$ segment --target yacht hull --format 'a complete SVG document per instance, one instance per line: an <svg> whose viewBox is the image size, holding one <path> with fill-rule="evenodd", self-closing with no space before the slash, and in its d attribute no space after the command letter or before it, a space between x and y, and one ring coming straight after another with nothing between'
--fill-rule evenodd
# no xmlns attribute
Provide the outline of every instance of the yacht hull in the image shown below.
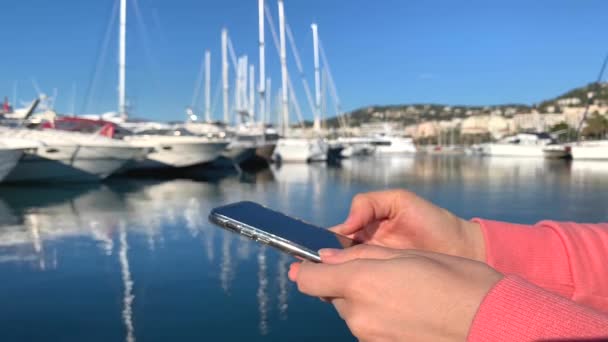
<svg viewBox="0 0 608 342"><path fill-rule="evenodd" d="M99 181L108 177L132 160L141 156L144 152L140 148L120 147L90 146L47 146L38 148L34 151L26 153L6 179L7 182L90 182Z"/></svg>
<svg viewBox="0 0 608 342"><path fill-rule="evenodd" d="M280 139L278 142L273 155L273 159L282 162L299 162L303 163L307 162L326 161L328 152L327 144L319 139Z"/></svg>
<svg viewBox="0 0 608 342"><path fill-rule="evenodd" d="M256 148L256 156L264 160L268 161L272 160L272 156L274 152L276 147L276 143L266 143Z"/></svg>
<svg viewBox="0 0 608 342"><path fill-rule="evenodd" d="M391 137L387 137L380 140L376 142L375 153L378 154L414 154L418 151L412 140L408 138Z"/></svg>
<svg viewBox="0 0 608 342"><path fill-rule="evenodd" d="M579 145L575 145L571 146L571 152L573 160L603 160L608 161L608 139L603 141L583 143Z"/></svg>
<svg viewBox="0 0 608 342"><path fill-rule="evenodd" d="M126 168L129 170L158 169L169 168L178 168L187 167L210 162L218 158L227 146L228 142L170 142L155 144L157 143L143 142L131 142L136 146L153 148L153 151L143 160L132 163Z"/></svg>
<svg viewBox="0 0 608 342"><path fill-rule="evenodd" d="M23 150L17 149L0 149L0 182L6 178L11 171L15 168L23 154Z"/></svg>
<svg viewBox="0 0 608 342"><path fill-rule="evenodd" d="M503 144L488 144L482 148L483 154L489 156L512 157L523 157L546 158L566 158L570 153L566 147L557 145L546 146L538 145L525 145Z"/></svg>
<svg viewBox="0 0 608 342"><path fill-rule="evenodd" d="M229 146L222 154L222 156L230 160L234 163L238 165L242 163L246 162L254 158L256 154L256 148L253 146Z"/></svg>

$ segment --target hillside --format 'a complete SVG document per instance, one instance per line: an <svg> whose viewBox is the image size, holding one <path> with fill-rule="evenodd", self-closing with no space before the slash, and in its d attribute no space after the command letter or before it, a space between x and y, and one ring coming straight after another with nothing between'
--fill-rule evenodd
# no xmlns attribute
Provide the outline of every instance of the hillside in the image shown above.
<svg viewBox="0 0 608 342"><path fill-rule="evenodd" d="M477 106L434 104L424 104L376 105L357 109L346 114L350 126L359 126L364 123L383 122L399 122L406 125L435 120L450 120L454 118L463 118L468 116L493 114L508 117L521 113L528 113L535 109L542 113L554 112L558 114L563 106L584 106L587 101L587 93L594 92L593 101L597 104L608 104L608 83L592 83L571 90L554 98L543 101L536 105L518 104L505 104L489 106ZM326 127L339 127L339 121L337 117L326 119Z"/></svg>

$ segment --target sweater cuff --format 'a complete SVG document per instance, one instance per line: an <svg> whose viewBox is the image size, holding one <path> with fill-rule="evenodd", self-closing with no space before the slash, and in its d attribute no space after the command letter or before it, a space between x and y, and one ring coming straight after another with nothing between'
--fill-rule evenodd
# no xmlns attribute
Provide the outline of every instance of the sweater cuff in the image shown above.
<svg viewBox="0 0 608 342"><path fill-rule="evenodd" d="M570 298L573 293L573 282L565 247L559 235L549 226L542 225L528 226L481 219L472 220L480 224L484 237L486 249L486 263L504 274L512 274L520 276L537 285L566 297Z"/></svg>
<svg viewBox="0 0 608 342"><path fill-rule="evenodd" d="M515 276L507 276L495 285L486 296L479 308L471 326L467 340L472 342L481 341L511 341L515 342L577 338L608 338L608 317L600 313L543 290Z"/></svg>

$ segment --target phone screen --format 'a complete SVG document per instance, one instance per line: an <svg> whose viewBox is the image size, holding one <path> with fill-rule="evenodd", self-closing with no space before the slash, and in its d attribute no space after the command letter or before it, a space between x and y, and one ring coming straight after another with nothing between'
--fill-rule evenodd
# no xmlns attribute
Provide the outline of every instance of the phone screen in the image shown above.
<svg viewBox="0 0 608 342"><path fill-rule="evenodd" d="M272 210L253 202L241 202L214 209L211 215L220 215L230 219L284 239L315 252L323 248L338 248L338 249L350 247L358 243L348 238L337 234L325 229L321 228Z"/></svg>

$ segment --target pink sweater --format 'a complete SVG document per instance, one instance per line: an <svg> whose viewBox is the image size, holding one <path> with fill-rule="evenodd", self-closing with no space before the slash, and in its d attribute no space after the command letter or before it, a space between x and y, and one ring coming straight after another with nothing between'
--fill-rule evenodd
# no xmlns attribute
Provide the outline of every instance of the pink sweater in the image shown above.
<svg viewBox="0 0 608 342"><path fill-rule="evenodd" d="M469 332L469 341L608 341L608 224L581 224L544 221L532 227L492 221L475 219L481 226L485 237L487 263L506 275L487 295L479 308Z"/></svg>

